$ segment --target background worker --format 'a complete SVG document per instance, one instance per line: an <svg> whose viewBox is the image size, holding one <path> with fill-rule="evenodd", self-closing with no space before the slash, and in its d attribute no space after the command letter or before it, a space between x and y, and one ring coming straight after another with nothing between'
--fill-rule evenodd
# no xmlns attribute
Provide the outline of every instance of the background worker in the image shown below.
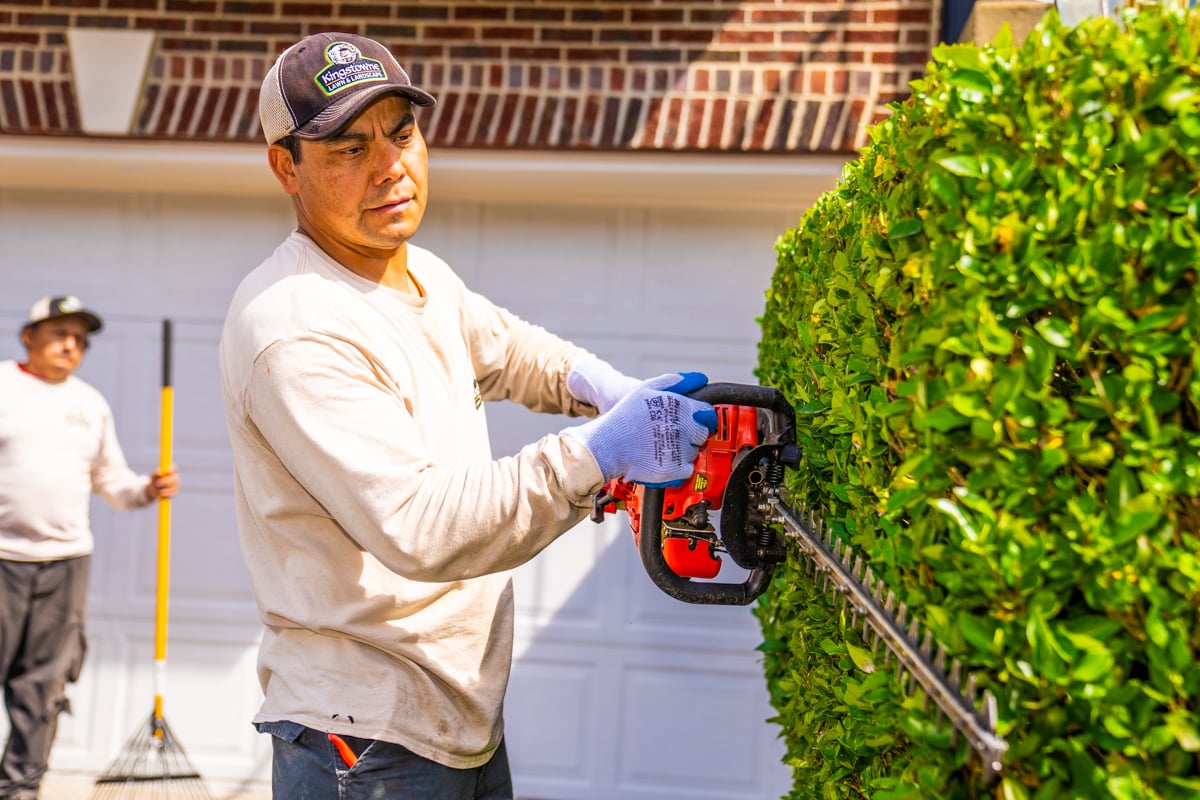
<svg viewBox="0 0 1200 800"><path fill-rule="evenodd" d="M412 243L429 198L427 150L414 112L436 100L415 85L383 44L352 34L324 33L307 37L283 53L263 81L259 107L270 169L294 204L298 228L240 284L230 305L220 343L221 379L234 461L239 536L265 629L258 660L264 702L253 722L273 739L273 790L275 798L420 798L496 800L513 797L501 710L513 655L513 595L507 571L527 561L589 514L595 494L609 478L659 483L684 480L716 420L712 407L684 396L707 381L696 373L670 374L643 383L471 291L442 259ZM600 416L529 445L510 458L492 459L484 410L486 400L512 400L539 412Z"/></svg>
<svg viewBox="0 0 1200 800"><path fill-rule="evenodd" d="M34 800L45 772L56 731L58 714L67 708L65 685L78 679L86 648L84 621L93 538L89 522L89 497L94 491L119 511L147 506L158 497L175 495L179 483L175 469L139 476L128 467L116 435L111 410L100 392L73 374L80 365L91 335L102 329L101 319L72 296L44 297L35 303L19 335L28 355L25 362L0 361L0 661L10 732L0 765L0 799Z"/></svg>

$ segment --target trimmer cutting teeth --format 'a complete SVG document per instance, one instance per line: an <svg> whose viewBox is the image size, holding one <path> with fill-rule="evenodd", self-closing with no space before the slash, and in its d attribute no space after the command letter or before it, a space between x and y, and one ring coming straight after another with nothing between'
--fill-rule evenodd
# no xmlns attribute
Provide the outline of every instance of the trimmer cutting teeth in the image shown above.
<svg viewBox="0 0 1200 800"><path fill-rule="evenodd" d="M895 656L898 680L906 694L918 683L924 695L927 712L930 699L936 704L938 721L949 720L955 737L961 732L980 759L986 776L1000 772L1007 743L996 733L997 703L988 691L979 696L974 675L962 676L962 664L954 658L947 671L945 647L919 622L848 545L833 536L822 521L806 509L792 509L783 484L786 469L798 466L802 454L795 442L795 412L778 389L718 382L694 391L690 396L712 404L718 415L718 429L701 448L691 478L679 487L659 488L613 480L596 497L593 518L596 522L621 507L627 512L645 569L655 585L672 597L690 603L734 605L750 604L768 588L775 566L787 557L784 539L792 540L807 563L806 573L822 580L824 590L838 592L844 608L861 621L864 639L876 647L881 640L886 648L885 668ZM721 567L721 552L749 573L741 584L715 581ZM710 518L719 511L718 526Z"/></svg>

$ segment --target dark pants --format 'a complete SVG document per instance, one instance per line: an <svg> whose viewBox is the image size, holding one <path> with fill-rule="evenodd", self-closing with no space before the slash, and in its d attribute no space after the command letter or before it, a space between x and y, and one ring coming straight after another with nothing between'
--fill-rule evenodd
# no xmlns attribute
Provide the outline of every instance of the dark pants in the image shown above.
<svg viewBox="0 0 1200 800"><path fill-rule="evenodd" d="M0 559L0 674L3 678L5 703L10 723L9 737L0 764L0 797L4 800L34 800L46 768L56 731L59 713L67 708L66 685L78 678L85 652L84 623L90 556L47 562L19 562Z"/></svg>
<svg viewBox="0 0 1200 800"><path fill-rule="evenodd" d="M487 764L473 769L452 769L420 757L400 745L349 736L342 736L359 758L352 768L347 766L325 734L289 721L258 724L259 731L273 735L272 800L441 800L513 800L510 771L504 741Z"/></svg>

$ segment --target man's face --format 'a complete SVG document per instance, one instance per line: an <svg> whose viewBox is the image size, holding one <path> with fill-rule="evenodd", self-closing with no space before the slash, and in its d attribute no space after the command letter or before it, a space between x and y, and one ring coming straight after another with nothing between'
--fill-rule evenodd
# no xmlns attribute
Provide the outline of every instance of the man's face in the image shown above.
<svg viewBox="0 0 1200 800"><path fill-rule="evenodd" d="M416 232L426 208L428 176L427 150L409 101L395 94L388 94L370 104L338 136L314 142L300 141L301 157L297 163L283 147L273 145L269 151L271 165L284 189L295 198L299 227L326 251L355 272L361 263L393 257Z"/></svg>
<svg viewBox="0 0 1200 800"><path fill-rule="evenodd" d="M78 368L88 344L88 327L85 321L77 317L63 317L47 320L22 331L22 341L28 351L28 369L43 379L53 382L62 382Z"/></svg>

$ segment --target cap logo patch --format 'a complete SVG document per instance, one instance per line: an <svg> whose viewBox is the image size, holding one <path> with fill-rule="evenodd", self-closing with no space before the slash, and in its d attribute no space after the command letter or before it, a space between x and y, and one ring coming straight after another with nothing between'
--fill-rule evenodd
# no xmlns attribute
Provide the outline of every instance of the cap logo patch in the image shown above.
<svg viewBox="0 0 1200 800"><path fill-rule="evenodd" d="M71 313L80 311L83 307L79 299L74 296L67 296L58 301L58 310L62 313Z"/></svg>
<svg viewBox="0 0 1200 800"><path fill-rule="evenodd" d="M380 81L387 81L388 77L381 62L363 56L359 49L352 44L345 42L333 42L326 48L325 55L328 65L314 76L314 81L324 96L330 96L360 83Z"/></svg>

